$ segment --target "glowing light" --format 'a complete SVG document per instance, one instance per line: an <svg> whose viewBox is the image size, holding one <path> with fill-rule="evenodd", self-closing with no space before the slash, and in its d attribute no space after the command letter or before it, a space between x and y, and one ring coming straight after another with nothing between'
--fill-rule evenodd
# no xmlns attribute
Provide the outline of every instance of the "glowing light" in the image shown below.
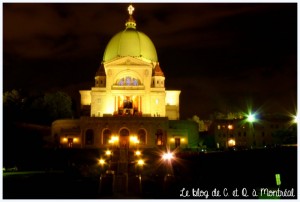
<svg viewBox="0 0 300 202"><path fill-rule="evenodd" d="M100 159L99 162L100 165L104 165L105 164L105 160L104 159Z"/></svg>
<svg viewBox="0 0 300 202"><path fill-rule="evenodd" d="M255 114L250 113L247 117L247 121L251 123L256 121Z"/></svg>
<svg viewBox="0 0 300 202"><path fill-rule="evenodd" d="M78 138L74 138L74 143L79 142L79 139Z"/></svg>
<svg viewBox="0 0 300 202"><path fill-rule="evenodd" d="M294 123L297 123L299 118L298 119L298 115L294 115L293 120Z"/></svg>
<svg viewBox="0 0 300 202"><path fill-rule="evenodd" d="M135 153L136 156L140 156L141 155L141 151L137 150Z"/></svg>
<svg viewBox="0 0 300 202"><path fill-rule="evenodd" d="M228 125L228 129L231 130L233 129L233 125Z"/></svg>
<svg viewBox="0 0 300 202"><path fill-rule="evenodd" d="M128 8L129 15L132 15L134 10L134 8L131 4Z"/></svg>
<svg viewBox="0 0 300 202"><path fill-rule="evenodd" d="M228 142L228 146L231 147L235 146L236 145L236 141L233 139L229 139Z"/></svg>
<svg viewBox="0 0 300 202"><path fill-rule="evenodd" d="M183 138L181 138L181 141L184 142L186 140Z"/></svg>
<svg viewBox="0 0 300 202"><path fill-rule="evenodd" d="M144 164L144 160L143 159L139 159L137 162L137 163L139 166L143 166Z"/></svg>
<svg viewBox="0 0 300 202"><path fill-rule="evenodd" d="M173 154L169 152L165 153L162 155L163 160L170 160L174 158Z"/></svg>
<svg viewBox="0 0 300 202"><path fill-rule="evenodd" d="M130 141L136 144L140 143L139 142L138 138L135 136L130 136Z"/></svg>
<svg viewBox="0 0 300 202"><path fill-rule="evenodd" d="M171 138L170 141L173 142L176 140L173 138Z"/></svg>
<svg viewBox="0 0 300 202"><path fill-rule="evenodd" d="M67 142L69 140L67 138L63 138L63 142Z"/></svg>
<svg viewBox="0 0 300 202"><path fill-rule="evenodd" d="M119 137L117 136L112 136L110 140L108 142L111 144L113 144L119 141Z"/></svg>
<svg viewBox="0 0 300 202"><path fill-rule="evenodd" d="M105 154L108 156L112 155L112 151L110 150L106 150Z"/></svg>

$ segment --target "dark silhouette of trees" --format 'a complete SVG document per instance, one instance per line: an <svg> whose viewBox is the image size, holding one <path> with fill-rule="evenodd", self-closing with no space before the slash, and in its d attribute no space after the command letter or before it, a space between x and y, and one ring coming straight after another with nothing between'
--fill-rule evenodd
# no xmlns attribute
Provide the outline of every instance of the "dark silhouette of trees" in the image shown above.
<svg viewBox="0 0 300 202"><path fill-rule="evenodd" d="M70 96L65 93L60 91L52 93L48 93L36 95L28 95L20 90L13 90L4 93L3 100L3 108L4 112L3 116L4 120L12 122L22 122L38 124L49 125L56 119L71 118L73 117L72 104L72 100Z"/></svg>

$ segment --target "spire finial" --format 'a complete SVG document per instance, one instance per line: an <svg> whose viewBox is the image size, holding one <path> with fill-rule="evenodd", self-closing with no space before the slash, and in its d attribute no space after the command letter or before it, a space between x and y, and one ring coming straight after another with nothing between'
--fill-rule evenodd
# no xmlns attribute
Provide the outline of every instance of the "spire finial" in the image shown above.
<svg viewBox="0 0 300 202"><path fill-rule="evenodd" d="M135 29L136 27L136 23L132 15L134 10L136 9L131 5L133 4L131 4L128 6L129 18L125 24L126 28L131 28Z"/></svg>
<svg viewBox="0 0 300 202"><path fill-rule="evenodd" d="M129 15L132 15L135 8L130 4L128 8Z"/></svg>

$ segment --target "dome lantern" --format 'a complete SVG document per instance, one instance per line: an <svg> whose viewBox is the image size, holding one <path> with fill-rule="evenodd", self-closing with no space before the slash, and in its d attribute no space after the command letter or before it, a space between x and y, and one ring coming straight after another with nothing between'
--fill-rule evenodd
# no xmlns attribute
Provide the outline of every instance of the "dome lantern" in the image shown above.
<svg viewBox="0 0 300 202"><path fill-rule="evenodd" d="M115 59L128 56L141 59L150 62L158 62L157 53L154 45L150 38L145 34L143 32L137 31L136 27L136 23L132 15L134 10L134 8L131 4L128 8L129 18L125 24L126 28L122 31L114 35L110 40L105 49L103 57L103 62L107 62Z"/></svg>
<svg viewBox="0 0 300 202"><path fill-rule="evenodd" d="M135 29L136 27L136 23L132 15L134 10L134 8L131 4L128 8L129 16L129 18L125 24L126 28L131 28Z"/></svg>

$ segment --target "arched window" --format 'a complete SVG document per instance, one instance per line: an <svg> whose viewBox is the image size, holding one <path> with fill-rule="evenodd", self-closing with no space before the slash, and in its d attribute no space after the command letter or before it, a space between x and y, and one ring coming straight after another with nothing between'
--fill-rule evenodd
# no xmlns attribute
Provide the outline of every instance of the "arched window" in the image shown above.
<svg viewBox="0 0 300 202"><path fill-rule="evenodd" d="M103 132L103 144L108 144L109 142L108 141L110 140L111 136L111 131L109 129L105 129Z"/></svg>
<svg viewBox="0 0 300 202"><path fill-rule="evenodd" d="M120 132L120 136L129 136L129 131L127 129L123 128Z"/></svg>
<svg viewBox="0 0 300 202"><path fill-rule="evenodd" d="M140 80L136 78L134 78L130 76L125 76L127 77L119 78L121 79L117 80L116 85L123 86L137 86L141 84Z"/></svg>
<svg viewBox="0 0 300 202"><path fill-rule="evenodd" d="M160 146L163 145L164 145L163 132L161 129L158 129L156 133L156 144Z"/></svg>
<svg viewBox="0 0 300 202"><path fill-rule="evenodd" d="M138 134L139 144L143 145L146 144L146 131L144 129L140 129L138 132Z"/></svg>
<svg viewBox="0 0 300 202"><path fill-rule="evenodd" d="M94 133L92 129L88 129L85 134L85 144L88 145L93 145L94 143Z"/></svg>

